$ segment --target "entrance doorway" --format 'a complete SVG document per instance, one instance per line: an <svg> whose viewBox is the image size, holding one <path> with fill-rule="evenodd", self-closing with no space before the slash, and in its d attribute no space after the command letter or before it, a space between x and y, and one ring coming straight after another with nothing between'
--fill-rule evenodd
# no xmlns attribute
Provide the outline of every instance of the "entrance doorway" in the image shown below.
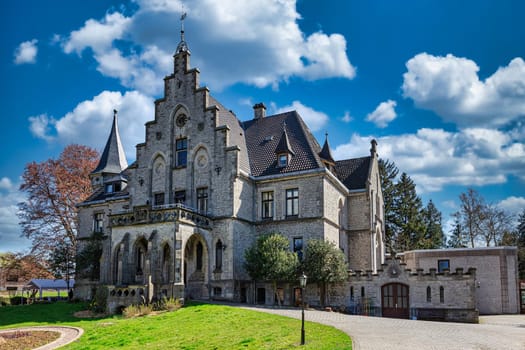
<svg viewBox="0 0 525 350"><path fill-rule="evenodd" d="M382 302L382 317L401 318L409 318L409 287L406 285L398 283L392 283L382 286L381 290Z"/></svg>
<svg viewBox="0 0 525 350"><path fill-rule="evenodd" d="M264 288L257 288L257 304L265 304L266 302L266 289Z"/></svg>

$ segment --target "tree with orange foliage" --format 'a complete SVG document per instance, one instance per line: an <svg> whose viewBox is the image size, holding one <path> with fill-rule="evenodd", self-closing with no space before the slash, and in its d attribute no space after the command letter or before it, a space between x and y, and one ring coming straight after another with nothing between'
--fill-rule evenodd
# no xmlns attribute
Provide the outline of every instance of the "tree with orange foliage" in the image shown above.
<svg viewBox="0 0 525 350"><path fill-rule="evenodd" d="M24 235L32 241L32 253L49 261L59 251L62 255L65 250L69 251L68 256L74 262L78 224L76 204L83 201L90 195L92 190L89 175L97 165L99 158L99 153L90 147L72 144L68 146L63 150L58 159L49 159L41 163L32 162L26 165L20 190L26 192L28 196L26 201L19 203L19 216Z"/></svg>

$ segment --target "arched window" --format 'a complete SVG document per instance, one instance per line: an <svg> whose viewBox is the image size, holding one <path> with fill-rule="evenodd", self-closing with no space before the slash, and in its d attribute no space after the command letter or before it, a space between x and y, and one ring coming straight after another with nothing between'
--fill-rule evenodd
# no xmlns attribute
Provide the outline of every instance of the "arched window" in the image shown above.
<svg viewBox="0 0 525 350"><path fill-rule="evenodd" d="M218 270L222 270L222 259L223 245L220 239L216 244L215 249L215 269Z"/></svg>
<svg viewBox="0 0 525 350"><path fill-rule="evenodd" d="M196 248L196 269L197 271L201 271L202 270L203 260L203 246L201 242L198 242Z"/></svg>
<svg viewBox="0 0 525 350"><path fill-rule="evenodd" d="M442 286L440 286L440 303L444 303L444 287Z"/></svg>
<svg viewBox="0 0 525 350"><path fill-rule="evenodd" d="M120 265L121 257L121 251L120 246L116 249L114 257L114 283L118 285L122 283L121 276L122 276L121 269L121 263Z"/></svg>
<svg viewBox="0 0 525 350"><path fill-rule="evenodd" d="M364 298L365 296L365 288L363 285L361 288L361 298Z"/></svg>
<svg viewBox="0 0 525 350"><path fill-rule="evenodd" d="M354 288L352 285L350 288L350 300L353 301L354 299Z"/></svg>
<svg viewBox="0 0 525 350"><path fill-rule="evenodd" d="M427 302L431 302L431 287L429 286L427 286L426 292L426 296Z"/></svg>
<svg viewBox="0 0 525 350"><path fill-rule="evenodd" d="M141 275L144 273L146 257L147 248L147 244L143 238L136 243L135 250L135 271L137 275Z"/></svg>

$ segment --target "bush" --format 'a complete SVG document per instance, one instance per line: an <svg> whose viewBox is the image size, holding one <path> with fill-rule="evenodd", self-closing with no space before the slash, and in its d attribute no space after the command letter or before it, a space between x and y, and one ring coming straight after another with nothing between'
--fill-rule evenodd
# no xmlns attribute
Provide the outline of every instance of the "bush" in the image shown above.
<svg viewBox="0 0 525 350"><path fill-rule="evenodd" d="M124 309L122 313L124 317L125 318L129 318L147 315L151 313L153 310L153 306L151 305L130 305Z"/></svg>
<svg viewBox="0 0 525 350"><path fill-rule="evenodd" d="M107 309L107 301L109 292L107 287L105 286L101 286L96 289L95 295L91 303L90 304L90 310L96 313L105 313Z"/></svg>
<svg viewBox="0 0 525 350"><path fill-rule="evenodd" d="M16 297L11 297L10 300L11 305L20 305L27 304L27 298L19 296L14 296Z"/></svg>
<svg viewBox="0 0 525 350"><path fill-rule="evenodd" d="M0 306L6 306L11 304L10 298L8 297L0 297Z"/></svg>
<svg viewBox="0 0 525 350"><path fill-rule="evenodd" d="M153 304L153 309L156 311L173 311L177 310L182 307L182 302L181 304L180 299L170 298L162 298L161 300Z"/></svg>

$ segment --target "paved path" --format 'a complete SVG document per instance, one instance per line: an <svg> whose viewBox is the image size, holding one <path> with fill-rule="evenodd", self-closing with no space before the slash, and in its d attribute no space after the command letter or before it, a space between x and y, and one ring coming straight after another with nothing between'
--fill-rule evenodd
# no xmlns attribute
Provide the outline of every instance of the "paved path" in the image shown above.
<svg viewBox="0 0 525 350"><path fill-rule="evenodd" d="M519 350L525 350L525 315L509 315L480 317L480 324L470 324L437 322L358 316L330 312L311 310L305 310L305 320L332 326L345 332L352 337L354 350L383 349L395 350L399 349L408 350L440 349L451 350L465 350L469 349L486 350L493 349L502 350L506 349ZM301 319L301 313L299 309L279 309L256 307L247 307L245 308ZM308 342L308 331L306 326L306 342Z"/></svg>
<svg viewBox="0 0 525 350"><path fill-rule="evenodd" d="M49 331L58 332L61 334L59 338L52 342L42 346L33 350L52 350L72 342L79 338L83 333L83 329L77 327L63 326L36 326L34 327L25 327L10 329L4 329L0 331L0 334L9 332L18 331Z"/></svg>

